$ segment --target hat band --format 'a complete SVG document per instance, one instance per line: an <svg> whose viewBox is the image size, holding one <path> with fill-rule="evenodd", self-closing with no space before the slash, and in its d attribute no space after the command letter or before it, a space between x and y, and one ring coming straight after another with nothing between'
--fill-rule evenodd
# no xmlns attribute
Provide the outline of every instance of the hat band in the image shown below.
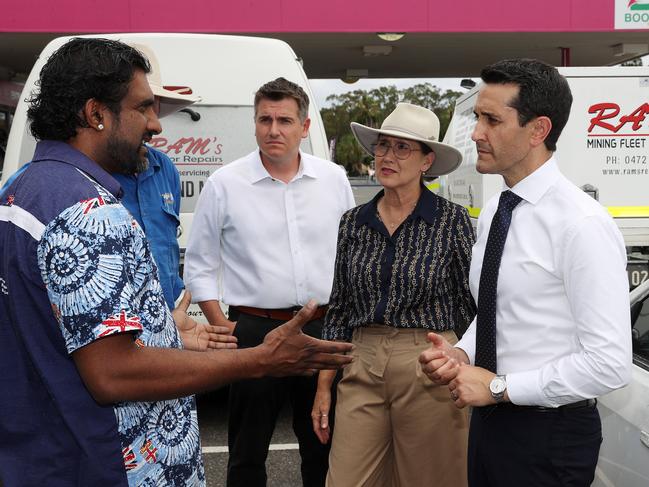
<svg viewBox="0 0 649 487"><path fill-rule="evenodd" d="M436 142L436 139L433 137L429 138L420 134L404 128L400 127L386 126L382 126L380 130L388 130L406 133L411 135L419 139L424 139L432 142Z"/></svg>

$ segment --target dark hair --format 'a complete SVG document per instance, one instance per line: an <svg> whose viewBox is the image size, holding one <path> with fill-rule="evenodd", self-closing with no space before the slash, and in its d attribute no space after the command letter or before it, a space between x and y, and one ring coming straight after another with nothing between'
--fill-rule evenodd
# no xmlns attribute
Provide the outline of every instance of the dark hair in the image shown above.
<svg viewBox="0 0 649 487"><path fill-rule="evenodd" d="M513 84L519 87L519 94L509 105L518 111L519 126L523 126L533 119L539 116L547 116L551 121L552 127L544 142L547 149L555 152L557 141L568 119L572 102L572 95L568 83L555 67L538 60L530 59L509 59L500 61L484 68L481 72L481 79L488 84Z"/></svg>
<svg viewBox="0 0 649 487"><path fill-rule="evenodd" d="M259 88L255 95L254 101L255 113L259 102L263 99L269 99L273 101L279 101L285 98L291 98L297 101L299 118L302 122L308 117L309 98L305 91L297 84L287 80L283 76L276 79L265 84Z"/></svg>
<svg viewBox="0 0 649 487"><path fill-rule="evenodd" d="M128 92L128 85L133 78L135 69L141 69L147 74L150 70L149 62L139 51L121 42L97 38L73 38L52 54L40 72L40 78L37 84L40 89L27 100L30 104L27 114L30 121L31 132L35 138L42 140L68 140L76 135L78 127L89 126L81 113L86 101L93 98L103 103L115 114L119 114L121 102Z"/></svg>
<svg viewBox="0 0 649 487"><path fill-rule="evenodd" d="M418 142L421 148L423 155L426 155L434 151L433 150L433 149L427 145L422 142Z"/></svg>

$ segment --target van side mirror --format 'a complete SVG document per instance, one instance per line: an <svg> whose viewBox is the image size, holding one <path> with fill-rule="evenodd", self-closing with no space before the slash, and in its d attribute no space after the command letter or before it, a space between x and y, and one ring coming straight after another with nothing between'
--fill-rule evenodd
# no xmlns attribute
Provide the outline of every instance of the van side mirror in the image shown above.
<svg viewBox="0 0 649 487"><path fill-rule="evenodd" d="M195 122L199 121L201 118L201 114L189 108L185 108L180 110L179 111L179 112L183 112L189 114L191 118L191 120Z"/></svg>
<svg viewBox="0 0 649 487"><path fill-rule="evenodd" d="M594 199L598 201L599 199L599 189L594 186L590 184L586 184L580 187L583 191Z"/></svg>

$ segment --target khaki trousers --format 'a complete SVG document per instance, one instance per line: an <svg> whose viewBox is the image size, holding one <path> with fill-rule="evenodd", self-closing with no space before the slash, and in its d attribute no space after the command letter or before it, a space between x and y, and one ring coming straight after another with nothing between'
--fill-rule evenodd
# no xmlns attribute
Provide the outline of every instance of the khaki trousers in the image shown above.
<svg viewBox="0 0 649 487"><path fill-rule="evenodd" d="M422 373L418 358L420 353L431 345L426 340L427 329L398 329L378 325L356 329L352 340L355 346L353 363L346 367L338 387L338 396L327 483L328 487L424 487L465 487L467 483L466 458L467 454L468 420L466 410L458 410L451 402L447 386L436 386ZM443 336L452 343L458 342L454 332L443 332Z"/></svg>

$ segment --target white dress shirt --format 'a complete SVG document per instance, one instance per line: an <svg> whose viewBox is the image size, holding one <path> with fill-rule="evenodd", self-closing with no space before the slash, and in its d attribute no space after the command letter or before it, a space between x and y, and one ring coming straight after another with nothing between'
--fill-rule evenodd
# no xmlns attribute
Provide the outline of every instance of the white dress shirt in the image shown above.
<svg viewBox="0 0 649 487"><path fill-rule="evenodd" d="M559 171L554 156L510 190L523 199L514 210L500 266L497 295L496 328L498 374L506 374L509 399L516 404L554 407L602 395L627 384L630 379L632 358L629 298L624 241L616 225L600 204L571 183ZM477 302L480 275L489 229L500 198L498 194L488 202L479 217L477 241L474 246L470 274L471 291ZM456 346L464 350L473 365L475 356L476 324L476 319Z"/></svg>
<svg viewBox="0 0 649 487"><path fill-rule="evenodd" d="M294 178L287 184L270 176L256 151L219 169L207 180L197 203L185 257L184 279L194 301L219 300L226 304L273 309L304 305L313 297L320 305L328 302L332 285L339 222L343 213L354 206L353 194L343 169L331 162L300 152L300 167Z"/></svg>

